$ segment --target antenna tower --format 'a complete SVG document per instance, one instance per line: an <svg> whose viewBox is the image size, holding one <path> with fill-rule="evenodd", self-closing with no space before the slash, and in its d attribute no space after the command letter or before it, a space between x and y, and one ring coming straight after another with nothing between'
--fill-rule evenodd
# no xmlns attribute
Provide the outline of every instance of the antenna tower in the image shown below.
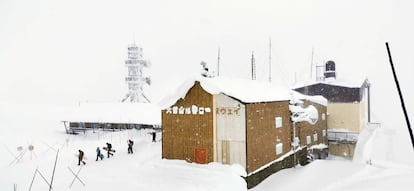
<svg viewBox="0 0 414 191"><path fill-rule="evenodd" d="M125 64L128 69L128 76L124 79L128 85L128 92L122 102L128 101L129 102L133 102L148 103L150 102L146 96L144 95L143 88L144 85L150 85L151 81L149 77L144 77L142 71L144 67L149 67L149 62L142 59L143 49L137 46L135 43L128 45L128 58L125 62Z"/></svg>

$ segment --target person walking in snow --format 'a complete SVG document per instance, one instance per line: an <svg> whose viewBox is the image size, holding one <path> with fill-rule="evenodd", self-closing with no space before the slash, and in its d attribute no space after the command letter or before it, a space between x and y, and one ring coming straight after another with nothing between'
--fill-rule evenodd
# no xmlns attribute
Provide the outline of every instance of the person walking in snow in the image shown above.
<svg viewBox="0 0 414 191"><path fill-rule="evenodd" d="M133 145L133 141L129 139L127 142L128 144L128 154L133 154L133 148L132 150Z"/></svg>
<svg viewBox="0 0 414 191"><path fill-rule="evenodd" d="M79 150L78 161L78 165L80 165L81 161L84 165L87 163L83 160L84 156L84 152L83 151L79 149L78 152Z"/></svg>
<svg viewBox="0 0 414 191"><path fill-rule="evenodd" d="M157 132L153 131L150 133L152 136L152 142L156 142L156 133Z"/></svg>
<svg viewBox="0 0 414 191"><path fill-rule="evenodd" d="M114 156L113 155L112 151L115 151L113 150L112 149L112 145L110 143L106 143L107 147L106 146L107 154L108 159L110 156Z"/></svg>
<svg viewBox="0 0 414 191"><path fill-rule="evenodd" d="M102 154L100 149L98 146L96 149L97 156L96 159L97 162L99 158L102 160L103 160L103 154Z"/></svg>

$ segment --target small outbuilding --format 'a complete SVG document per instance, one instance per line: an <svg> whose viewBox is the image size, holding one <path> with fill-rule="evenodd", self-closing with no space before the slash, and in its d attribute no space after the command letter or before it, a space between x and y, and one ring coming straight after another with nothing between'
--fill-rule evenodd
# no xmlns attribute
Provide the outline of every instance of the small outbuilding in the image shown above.
<svg viewBox="0 0 414 191"><path fill-rule="evenodd" d="M63 122L67 133L75 133L84 132L88 130L107 130L112 131L126 129L130 129L153 128L160 129L161 125L161 110L157 105L149 103L83 103L67 113Z"/></svg>
<svg viewBox="0 0 414 191"><path fill-rule="evenodd" d="M292 129L291 112L289 107L292 97L303 100L305 106L311 105L317 109L317 119L313 125L307 122L297 122L295 135L299 138L301 149L316 146L327 145L326 132L326 121L322 116L326 115L326 99L320 96L306 96L282 87L268 83L248 80L221 78L210 78L196 77L184 83L175 94L165 99L162 103L162 157L168 159L179 159L202 164L213 162L217 162L225 164L241 164L248 174L247 181L250 188L277 170L272 169L270 173L262 173L271 167L276 162L281 166L278 170L292 166L296 163L291 158L293 154L292 147L293 134ZM306 149L304 149L302 156L306 157ZM259 173L260 177L253 177ZM290 162L285 161L289 158Z"/></svg>

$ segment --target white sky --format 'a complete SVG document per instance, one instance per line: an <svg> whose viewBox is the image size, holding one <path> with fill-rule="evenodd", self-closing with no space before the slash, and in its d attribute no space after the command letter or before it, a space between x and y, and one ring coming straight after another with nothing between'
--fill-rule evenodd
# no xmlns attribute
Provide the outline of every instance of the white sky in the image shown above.
<svg viewBox="0 0 414 191"><path fill-rule="evenodd" d="M208 1L194 0L142 0L138 1L128 0L111 1L93 0L89 1L79 0L66 1L60 0L1 0L0 8L0 101L9 102L73 103L80 101L116 101L122 99L128 89L124 81L127 70L123 63L127 56L126 48L128 43L135 42L144 49L144 57L152 62L151 69L153 84L148 91L149 97L154 100L159 100L166 92L171 91L183 80L200 70L199 62L203 59L215 70L217 55L217 48L221 47L221 76L250 78L250 52L255 51L258 80L268 80L268 40L272 38L273 78L289 85L294 84L295 72L298 80L309 78L312 46L315 48L314 62L320 64L332 58L337 64L338 75L347 77L368 76L373 84L373 97L376 120L386 121L382 112L401 112L400 106L385 50L385 41L389 42L409 110L414 110L414 92L409 84L414 78L410 73L413 69L414 55L411 48L414 44L414 29L412 21L414 17L414 2L409 0L348 0L344 1L326 0L288 0L284 1L264 0L247 1L235 0L212 0ZM392 121L401 121L403 117L399 116Z"/></svg>

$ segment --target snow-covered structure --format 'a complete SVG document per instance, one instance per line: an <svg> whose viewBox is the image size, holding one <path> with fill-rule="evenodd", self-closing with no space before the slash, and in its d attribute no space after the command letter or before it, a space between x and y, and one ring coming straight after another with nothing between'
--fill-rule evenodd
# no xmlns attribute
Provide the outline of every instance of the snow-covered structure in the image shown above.
<svg viewBox="0 0 414 191"><path fill-rule="evenodd" d="M128 46L128 59L124 62L128 69L128 76L124 79L128 85L128 92L122 102L129 102L150 103L149 99L144 95L143 89L144 85L150 85L151 81L149 77L144 76L143 71L144 67L149 67L149 62L143 59L143 49L139 47L135 43Z"/></svg>
<svg viewBox="0 0 414 191"><path fill-rule="evenodd" d="M146 128L160 128L161 122L161 109L156 105L149 103L85 103L77 107L66 115L63 120L67 133L76 133L77 131L96 130L115 130L137 128L135 129Z"/></svg>
<svg viewBox="0 0 414 191"><path fill-rule="evenodd" d="M292 88L296 91L308 95L321 95L328 100L327 111L328 115L323 117L327 117L328 125L328 137L330 141L330 145L329 152L335 155L343 156L352 158L356 143L359 134L366 126L369 121L370 123L370 114L369 95L370 83L367 78L350 80L342 78L337 78L334 61L327 61L325 68L324 76L320 78L320 81L311 81L304 83L297 84Z"/></svg>
<svg viewBox="0 0 414 191"><path fill-rule="evenodd" d="M318 116L326 115L326 100L321 96L306 96L282 87L275 86L271 83L237 79L195 77L185 82L174 94L166 98L161 102L162 114L162 157L168 159L179 159L203 164L211 162L217 162L225 164L239 164L244 167L248 175L247 180L249 187L253 186L271 174L282 168L287 168L293 166L293 159L287 159L293 155L291 144L292 140L292 129L291 112L289 106L292 95L298 99L304 100L304 107L311 105L317 108ZM323 144L327 145L326 130L326 120L319 120L312 124L305 122L298 122L296 135L301 147L318 145ZM302 156L302 164L306 159L306 150ZM271 166L278 163L279 167Z"/></svg>

